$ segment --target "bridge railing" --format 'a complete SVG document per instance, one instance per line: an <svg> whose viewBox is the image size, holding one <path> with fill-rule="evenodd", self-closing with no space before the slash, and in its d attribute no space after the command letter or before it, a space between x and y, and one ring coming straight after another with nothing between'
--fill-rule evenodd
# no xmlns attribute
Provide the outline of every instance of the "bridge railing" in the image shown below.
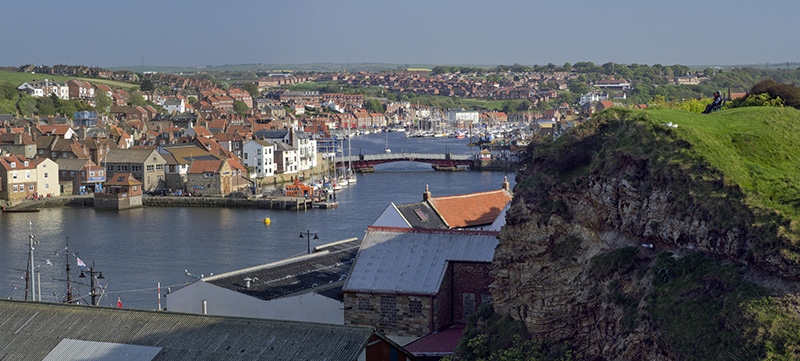
<svg viewBox="0 0 800 361"><path fill-rule="evenodd" d="M391 160L418 159L443 160L447 159L456 160L470 160L474 159L474 155L464 154L450 154L448 159L448 154L442 153L419 153L401 152L399 153L387 153L365 154L340 157L335 158L337 162L345 162Z"/></svg>

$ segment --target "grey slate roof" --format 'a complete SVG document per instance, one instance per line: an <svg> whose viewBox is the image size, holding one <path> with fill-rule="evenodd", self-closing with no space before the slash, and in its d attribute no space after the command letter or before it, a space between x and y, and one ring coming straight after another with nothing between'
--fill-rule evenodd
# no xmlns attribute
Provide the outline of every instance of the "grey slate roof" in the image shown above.
<svg viewBox="0 0 800 361"><path fill-rule="evenodd" d="M258 139L263 139L267 140L272 139L277 139L281 140L286 138L288 134L289 130L261 130L254 132L254 137Z"/></svg>
<svg viewBox="0 0 800 361"><path fill-rule="evenodd" d="M154 153L158 154L155 150L151 149L111 149L108 153L106 157L105 162L110 163L142 163L146 162L149 156Z"/></svg>
<svg viewBox="0 0 800 361"><path fill-rule="evenodd" d="M78 159L60 158L55 161L58 164L59 170L73 171L77 171L84 167L84 166L91 161L88 159Z"/></svg>
<svg viewBox="0 0 800 361"><path fill-rule="evenodd" d="M299 293L309 292L318 288L327 291L319 293L338 300L340 294L336 292L337 287L326 287L340 285L349 272L358 250L361 241L357 239L333 243L323 248L317 246L317 253L248 269L236 271L204 278L203 281L231 290L264 300L269 300ZM250 288L246 288L245 278L258 279L251 282Z"/></svg>
<svg viewBox="0 0 800 361"><path fill-rule="evenodd" d="M158 347L162 348L152 360L156 361L251 360L355 360L375 333L373 328L275 320L196 315L161 311L153 311L7 300L0 301L0 360L42 360L64 339Z"/></svg>
<svg viewBox="0 0 800 361"><path fill-rule="evenodd" d="M498 232L480 231L449 231L383 227L369 227L361 246L355 262L343 288L344 292L377 292L434 295L439 289L448 261L491 262L498 242L497 237Z"/></svg>
<svg viewBox="0 0 800 361"><path fill-rule="evenodd" d="M276 151L280 152L285 151L292 151L297 149L288 144L281 142L276 142L275 141Z"/></svg>
<svg viewBox="0 0 800 361"><path fill-rule="evenodd" d="M433 208L431 208L429 202L420 202L404 205L396 206L397 209L411 226L412 228L433 229L449 229L442 219Z"/></svg>

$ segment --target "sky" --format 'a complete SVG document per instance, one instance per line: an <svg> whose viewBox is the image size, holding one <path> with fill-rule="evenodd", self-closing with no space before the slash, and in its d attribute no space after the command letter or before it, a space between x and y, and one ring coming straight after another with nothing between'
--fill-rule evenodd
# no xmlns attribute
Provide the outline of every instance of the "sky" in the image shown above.
<svg viewBox="0 0 800 361"><path fill-rule="evenodd" d="M800 0L739 1L695 0L650 1L646 0L553 0L549 1L473 0L413 0L403 1L317 0L245 1L177 0L103 1L75 0L42 2L34 6L24 1L9 1L2 5L3 20L0 24L0 66L78 64L106 67L142 65L159 66L191 66L241 64L370 63L415 64L528 65L588 61L596 63L711 65L775 64L800 61L800 35L795 24L800 10Z"/></svg>

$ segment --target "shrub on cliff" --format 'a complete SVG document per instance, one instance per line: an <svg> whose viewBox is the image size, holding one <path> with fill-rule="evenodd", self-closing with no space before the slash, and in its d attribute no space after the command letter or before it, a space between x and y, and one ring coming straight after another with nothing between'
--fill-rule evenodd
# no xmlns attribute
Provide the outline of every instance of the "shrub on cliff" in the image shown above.
<svg viewBox="0 0 800 361"><path fill-rule="evenodd" d="M661 330L663 336L674 352L686 360L793 360L800 355L800 317L787 310L783 300L769 294L767 290L743 280L744 266L723 264L698 253L675 259L671 253L666 252L659 255L653 269L654 293L648 297L648 312Z"/></svg>
<svg viewBox="0 0 800 361"><path fill-rule="evenodd" d="M572 350L569 344L552 345L530 339L522 323L518 321L514 321L508 316L499 315L494 312L491 304L484 304L476 312L469 316L465 330L460 340L459 345L452 356L445 357L441 361L453 361L457 360L470 361L574 361L582 358Z"/></svg>
<svg viewBox="0 0 800 361"><path fill-rule="evenodd" d="M800 89L791 84L782 84L771 79L767 79L754 85L744 98L737 99L732 102L731 107L758 106L778 106L783 104L795 108L800 109Z"/></svg>

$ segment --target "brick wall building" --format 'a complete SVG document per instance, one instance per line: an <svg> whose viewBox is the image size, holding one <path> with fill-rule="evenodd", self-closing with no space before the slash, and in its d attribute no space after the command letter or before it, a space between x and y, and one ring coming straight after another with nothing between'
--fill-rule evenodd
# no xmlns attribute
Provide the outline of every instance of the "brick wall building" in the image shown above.
<svg viewBox="0 0 800 361"><path fill-rule="evenodd" d="M369 227L357 259L343 289L344 296L345 325L374 326L382 333L400 340L412 340L449 327L455 324L463 324L469 314L477 310L481 303L491 302L489 270L497 241L497 232L479 231L451 231L411 229L387 227Z"/></svg>

